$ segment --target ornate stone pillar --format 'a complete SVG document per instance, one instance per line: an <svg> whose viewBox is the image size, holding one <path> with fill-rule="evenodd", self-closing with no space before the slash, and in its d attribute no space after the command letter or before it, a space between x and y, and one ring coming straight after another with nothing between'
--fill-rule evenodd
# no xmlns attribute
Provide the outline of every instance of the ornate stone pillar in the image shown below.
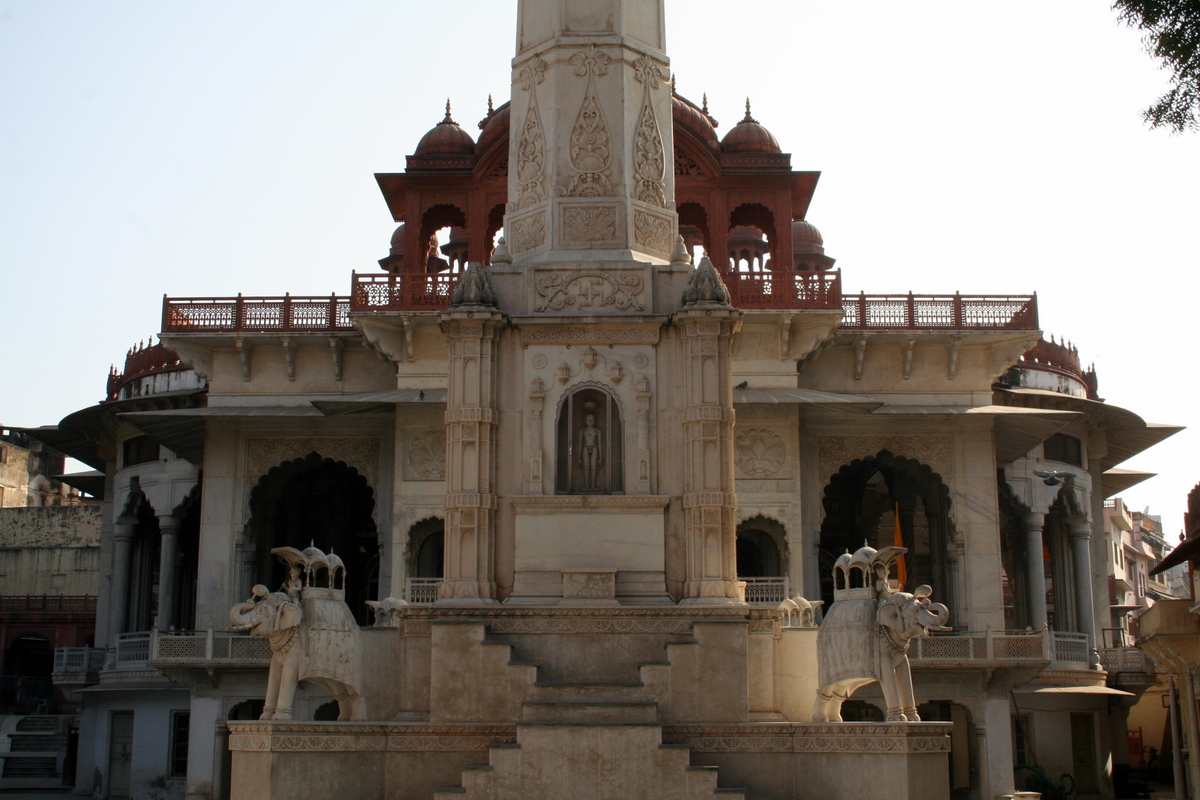
<svg viewBox="0 0 1200 800"><path fill-rule="evenodd" d="M1048 620L1046 598L1045 569L1043 555L1043 531L1045 514L1040 512L1031 512L1026 514L1024 519L1027 537L1027 580L1029 607L1029 624L1035 630L1039 630L1046 626Z"/></svg>
<svg viewBox="0 0 1200 800"><path fill-rule="evenodd" d="M1071 546L1075 603L1078 631L1086 635L1088 640L1089 659L1093 662L1093 666L1098 666L1098 654L1096 650L1095 623L1091 582L1091 563L1090 550L1091 530L1089 520L1081 515L1068 519L1068 532Z"/></svg>
<svg viewBox="0 0 1200 800"><path fill-rule="evenodd" d="M675 315L674 324L681 329L684 352L684 497L686 557L685 603L738 603L735 546L736 529L733 436L734 419L730 341L740 326L740 312L729 306L729 295L709 260L705 257L697 268L684 295L684 308Z"/></svg>
<svg viewBox="0 0 1200 800"><path fill-rule="evenodd" d="M177 561L177 549L178 529L182 520L173 515L159 515L158 519L161 535L158 604L156 619L157 626L160 631L168 630L174 621Z"/></svg>
<svg viewBox="0 0 1200 800"><path fill-rule="evenodd" d="M130 591L131 543L136 529L137 521L135 517L121 515L113 525L115 546L111 585L110 589L112 600L112 620L115 626L112 630L111 642L115 643L117 635L126 631L128 620L129 599Z"/></svg>
<svg viewBox="0 0 1200 800"><path fill-rule="evenodd" d="M438 604L468 604L495 603L494 559L496 494L495 475L497 410L496 405L496 368L498 336L506 318L494 306L495 297L486 274L478 262L471 262L455 290L450 310L441 315L442 328L450 343L446 426L446 511L444 573Z"/></svg>

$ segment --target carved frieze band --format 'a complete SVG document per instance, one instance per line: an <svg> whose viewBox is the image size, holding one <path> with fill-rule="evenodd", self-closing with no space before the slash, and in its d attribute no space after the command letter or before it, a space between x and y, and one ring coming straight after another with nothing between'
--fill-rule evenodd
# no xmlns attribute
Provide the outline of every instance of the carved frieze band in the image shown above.
<svg viewBox="0 0 1200 800"><path fill-rule="evenodd" d="M535 307L538 312L568 310L602 310L641 311L644 307L643 297L645 284L641 274L629 272L604 272L581 271L569 273L548 273L538 277L535 284L538 296Z"/></svg>
<svg viewBox="0 0 1200 800"><path fill-rule="evenodd" d="M568 185L561 187L561 195L575 197L609 197L615 194L611 183L611 137L595 89L594 78L607 74L611 58L593 45L571 56L570 62L574 75L587 78L585 94L570 135L568 152L573 174Z"/></svg>
<svg viewBox="0 0 1200 800"><path fill-rule="evenodd" d="M488 631L492 633L545 633L549 634L582 633L590 634L603 633L642 633L687 635L691 633L692 625L689 620L676 619L598 618L518 618L493 620L487 623Z"/></svg>
<svg viewBox="0 0 1200 800"><path fill-rule="evenodd" d="M258 480L271 468L287 461L306 457L311 451L337 462L343 462L363 475L371 487L378 488L380 456L380 442L379 438L335 437L325 438L307 437L303 438L251 438L247 440L246 481L247 502L250 491Z"/></svg>
<svg viewBox="0 0 1200 800"><path fill-rule="evenodd" d="M850 464L853 460L871 457L886 449L894 455L916 460L928 466L948 483L953 482L953 437L945 435L894 435L890 436L819 436L818 441L818 462L821 481L826 482L844 465Z"/></svg>
<svg viewBox="0 0 1200 800"><path fill-rule="evenodd" d="M654 324L620 326L616 327L541 327L526 326L519 329L522 342L530 344L584 343L601 344L612 343L635 344L656 344L660 338L661 326ZM645 364L639 366L635 356L635 365L645 369Z"/></svg>
<svg viewBox="0 0 1200 800"><path fill-rule="evenodd" d="M376 724L347 726L344 722L339 725L259 723L230 723L229 748L234 751L273 752L434 751L486 751L491 745L516 743L515 727L498 725L485 726L399 725Z"/></svg>
<svg viewBox="0 0 1200 800"><path fill-rule="evenodd" d="M845 725L799 724L780 726L768 733L760 726L716 725L690 725L663 726L663 744L681 744L700 752L857 753L916 753L947 752L951 749L947 724L859 725L851 723L852 727Z"/></svg>

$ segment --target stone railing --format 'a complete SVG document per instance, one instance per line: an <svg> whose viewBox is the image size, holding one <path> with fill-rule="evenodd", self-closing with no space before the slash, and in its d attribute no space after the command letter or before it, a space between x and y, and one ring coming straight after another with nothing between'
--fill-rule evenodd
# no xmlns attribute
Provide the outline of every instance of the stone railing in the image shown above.
<svg viewBox="0 0 1200 800"><path fill-rule="evenodd" d="M1152 660L1142 651L1135 647L1121 647L1117 648L1108 648L1100 650L1100 662L1103 669L1109 673L1137 673L1152 674L1156 671Z"/></svg>
<svg viewBox="0 0 1200 800"><path fill-rule="evenodd" d="M1038 330L1037 296L914 295L910 293L906 295L874 295L842 296L842 307L845 313L841 325L842 329L865 330L1006 330L1031 331Z"/></svg>
<svg viewBox="0 0 1200 800"><path fill-rule="evenodd" d="M745 601L750 604L759 604L773 606L777 606L789 597L789 586L787 577L743 577L738 580L745 584Z"/></svg>
<svg viewBox="0 0 1200 800"><path fill-rule="evenodd" d="M435 311L447 308L454 289L460 277L460 273L443 272L439 273L397 273L380 275L374 274L361 275L356 273L352 275L351 309L356 312L373 311L418 310Z"/></svg>
<svg viewBox="0 0 1200 800"><path fill-rule="evenodd" d="M333 295L325 297L278 296L268 297L247 297L239 295L235 297L187 298L163 298L162 331L170 333L212 333L241 332L292 333L353 331L349 321L350 299Z"/></svg>
<svg viewBox="0 0 1200 800"><path fill-rule="evenodd" d="M227 631L209 631L185 631L153 632L150 639L149 660L154 667L242 665L250 666L267 665L272 657L268 639L260 637L250 637L247 633Z"/></svg>
<svg viewBox="0 0 1200 800"><path fill-rule="evenodd" d="M53 672L56 680L61 676L84 676L98 672L104 666L105 650L101 648L85 647L61 647L55 649Z"/></svg>
<svg viewBox="0 0 1200 800"><path fill-rule="evenodd" d="M105 670L144 669L149 667L151 631L118 634L114 645L108 649Z"/></svg>
<svg viewBox="0 0 1200 800"><path fill-rule="evenodd" d="M438 599L441 582L442 578L407 578L406 583L406 599L409 603L418 604L434 604Z"/></svg>
<svg viewBox="0 0 1200 800"><path fill-rule="evenodd" d="M1089 648L1086 634L1056 631L1050 631L1053 660L1063 662L1089 663Z"/></svg>
<svg viewBox="0 0 1200 800"><path fill-rule="evenodd" d="M743 309L777 309L781 310L824 309L842 309L841 278L839 270L824 272L794 272L790 271L727 272L723 276L731 295L731 302L735 307Z"/></svg>
<svg viewBox="0 0 1200 800"><path fill-rule="evenodd" d="M95 614L97 597L89 595L14 595L12 596L0 596L0 612L21 612L75 614Z"/></svg>
<svg viewBox="0 0 1200 800"><path fill-rule="evenodd" d="M951 666L977 664L1011 664L1035 662L1048 662L1053 659L1048 631L1011 631L995 632L990 630L983 632L964 632L949 634L938 634L913 640L909 656L915 666Z"/></svg>

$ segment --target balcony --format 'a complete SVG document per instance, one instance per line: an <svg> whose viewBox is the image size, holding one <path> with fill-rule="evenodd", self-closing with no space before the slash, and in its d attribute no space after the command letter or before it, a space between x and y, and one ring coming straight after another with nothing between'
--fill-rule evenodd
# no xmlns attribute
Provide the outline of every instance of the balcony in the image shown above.
<svg viewBox="0 0 1200 800"><path fill-rule="evenodd" d="M785 600L789 598L789 586L787 577L741 577L738 581L744 585L744 600L749 604L776 607Z"/></svg>
<svg viewBox="0 0 1200 800"><path fill-rule="evenodd" d="M209 298L163 298L162 332L170 333L320 333L353 331L349 321L350 302L348 298L331 295L327 297L304 297L287 295L272 297L243 297L240 293L237 297Z"/></svg>
<svg viewBox="0 0 1200 800"><path fill-rule="evenodd" d="M1118 648L1106 648L1100 651L1101 667L1110 674L1117 673L1155 674L1155 667L1152 660L1141 650L1135 647L1120 647Z"/></svg>
<svg viewBox="0 0 1200 800"><path fill-rule="evenodd" d="M837 310L842 308L841 281L840 270L825 272L731 272L723 275L731 296L731 304L740 309L754 310L828 309Z"/></svg>
<svg viewBox="0 0 1200 800"><path fill-rule="evenodd" d="M271 653L269 641L261 637L250 637L247 633L226 631L209 631L188 631L152 632L148 650L149 661L154 667L165 668L174 666L211 668L217 666L266 666L270 663Z"/></svg>
<svg viewBox="0 0 1200 800"><path fill-rule="evenodd" d="M104 669L108 671L117 670L142 670L150 668L149 660L151 631L125 633L117 635L115 644L108 649Z"/></svg>
<svg viewBox="0 0 1200 800"><path fill-rule="evenodd" d="M442 578L421 578L407 578L406 583L406 594L405 599L411 604L434 604L438 599L440 586L442 582Z"/></svg>
<svg viewBox="0 0 1200 800"><path fill-rule="evenodd" d="M352 279L351 310L355 312L390 311L438 311L448 308L452 294L461 273L444 273L401 273L360 275L354 272Z"/></svg>
<svg viewBox="0 0 1200 800"><path fill-rule="evenodd" d="M959 632L948 634L938 634L915 639L909 653L910 659L915 666L944 667L967 666L1043 666L1053 659L1050 633L1046 631L1027 631L995 632L989 629L984 632Z"/></svg>
<svg viewBox="0 0 1200 800"><path fill-rule="evenodd" d="M25 613L75 616L95 614L96 608L96 596L50 595L15 596L0 596L0 613Z"/></svg>
<svg viewBox="0 0 1200 800"><path fill-rule="evenodd" d="M840 327L851 330L915 330L938 331L967 330L992 331L1034 331L1039 329L1036 296L1004 296L924 295L868 295L861 293L856 297L843 297L842 306L845 313Z"/></svg>

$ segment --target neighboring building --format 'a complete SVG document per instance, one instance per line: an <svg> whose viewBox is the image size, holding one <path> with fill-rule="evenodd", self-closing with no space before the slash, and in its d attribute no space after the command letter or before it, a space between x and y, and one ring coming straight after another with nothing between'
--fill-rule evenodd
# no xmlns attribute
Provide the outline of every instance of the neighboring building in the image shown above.
<svg viewBox="0 0 1200 800"><path fill-rule="evenodd" d="M1141 691L1100 634L1110 620L1104 499L1132 484L1117 465L1175 432L1103 402L1073 348L1040 337L1036 296L846 294L818 230L805 219L819 173L794 171L774 135L748 113L721 138L707 109L678 96L666 78L662 0L521 1L512 100L487 111L477 142L447 114L417 145L405 171L375 176L397 227L378 274L353 274L350 296L165 298L161 344L133 351L102 401L32 434L105 475L97 652L105 659L83 706L78 789L104 797L228 797L233 769L256 796L363 794L429 798L437 787L503 782L524 797L530 777L563 768L548 729L607 743L593 754L609 775L661 767L654 780L690 781L687 764L702 766L706 787L744 785L752 796L788 796L794 785L827 786L826 796L866 795L880 759L920 757L940 782L947 745L951 796L985 800L1070 771L1082 796L1113 798L1113 765L1128 765L1124 720L1109 709ZM802 673L780 602L794 596L833 601L836 563L845 551L892 545L903 541L908 589L926 583L951 612L949 633L915 641L910 654L921 715L949 726L887 724L880 687L866 685L842 708L845 718L879 726L809 728L813 675ZM273 589L289 578L271 549L313 544L345 563L345 600L362 625L371 622L366 600L405 598L396 626L363 631L375 728L328 724L331 692L314 684L301 687L291 722L244 723L262 712L269 652L263 640L229 632L229 609L261 583ZM719 263L694 265L688 251L702 245ZM491 757L494 770L461 771Z"/></svg>
<svg viewBox="0 0 1200 800"><path fill-rule="evenodd" d="M63 454L20 431L0 428L0 509L5 508L71 505L81 501L78 489L68 485L69 476L63 476L65 459Z"/></svg>

